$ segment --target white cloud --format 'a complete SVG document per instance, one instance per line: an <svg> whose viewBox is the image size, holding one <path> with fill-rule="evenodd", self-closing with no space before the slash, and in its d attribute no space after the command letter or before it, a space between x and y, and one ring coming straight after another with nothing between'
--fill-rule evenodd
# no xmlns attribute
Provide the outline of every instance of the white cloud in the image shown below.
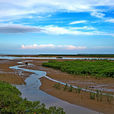
<svg viewBox="0 0 114 114"><path fill-rule="evenodd" d="M49 26L39 27L43 30L41 31L48 34L64 35L64 34L71 35L107 35L114 36L114 34L107 33L94 30L95 31L88 31L90 32L86 31L87 32L75 30L75 27L68 27L70 28L61 27L50 25ZM87 29L89 29L91 28L85 27L87 31ZM93 29L92 27L91 29Z"/></svg>
<svg viewBox="0 0 114 114"><path fill-rule="evenodd" d="M70 29L75 30L95 30L97 29L91 26L84 26L82 27L70 27Z"/></svg>
<svg viewBox="0 0 114 114"><path fill-rule="evenodd" d="M74 21L68 24L72 24L70 25L75 24L86 23L88 21L84 20L79 20L81 21Z"/></svg>
<svg viewBox="0 0 114 114"><path fill-rule="evenodd" d="M48 49L46 48L51 49L59 49L72 50L76 50L84 49L88 48L84 46L80 46L68 45L61 45L47 44L43 44L37 45L39 44L35 44L31 45L22 45L21 48L24 49Z"/></svg>
<svg viewBox="0 0 114 114"><path fill-rule="evenodd" d="M51 34L58 35L107 35L114 36L114 34L107 33L103 32L97 31L95 28L86 26L82 27L65 27L67 28L63 27L60 27L51 25L45 26L30 26L26 25L16 24L8 23L10 24L0 24L0 33L29 33L27 32L32 33L30 32L39 33ZM87 31L90 30L92 31Z"/></svg>
<svg viewBox="0 0 114 114"><path fill-rule="evenodd" d="M105 22L107 22L114 23L114 18L110 18L112 19L106 19Z"/></svg>
<svg viewBox="0 0 114 114"><path fill-rule="evenodd" d="M76 12L90 12L92 16L101 17L99 18L103 17L102 11L95 8L97 6L114 6L114 4L113 0L102 0L104 1L98 0L78 0L80 1L74 0L0 0L0 18L13 18L15 16L21 16L30 14L34 14L47 13L59 11Z"/></svg>
<svg viewBox="0 0 114 114"><path fill-rule="evenodd" d="M91 13L91 15L96 17L99 18L104 18L105 14L100 12L94 11Z"/></svg>

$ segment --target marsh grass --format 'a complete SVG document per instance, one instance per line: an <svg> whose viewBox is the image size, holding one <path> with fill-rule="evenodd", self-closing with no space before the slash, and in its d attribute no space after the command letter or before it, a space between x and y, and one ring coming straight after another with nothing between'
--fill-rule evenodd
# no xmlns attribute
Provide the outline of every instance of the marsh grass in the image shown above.
<svg viewBox="0 0 114 114"><path fill-rule="evenodd" d="M68 88L68 84L66 82L66 84L63 88L63 89L65 92Z"/></svg>
<svg viewBox="0 0 114 114"><path fill-rule="evenodd" d="M82 88L78 87L79 88L73 88L73 86L72 85L68 86L67 82L66 85L62 85L58 83L57 83L53 85L53 87L60 90L62 87L63 89L62 90L70 92L73 92L77 94L81 95L82 98L84 98L84 94L87 93L89 93L89 99L94 100L96 100L98 102L102 102L112 104L114 101L112 100L114 100L113 96L109 94L103 95L102 91L98 90L96 90L95 94L94 92L90 92L82 91Z"/></svg>
<svg viewBox="0 0 114 114"><path fill-rule="evenodd" d="M92 92L90 92L90 99L95 100L95 96L96 94Z"/></svg>
<svg viewBox="0 0 114 114"><path fill-rule="evenodd" d="M107 102L110 104L113 102L114 98L111 96L107 94L106 97Z"/></svg>
<svg viewBox="0 0 114 114"><path fill-rule="evenodd" d="M74 91L73 90L73 88L71 84L68 90L70 92Z"/></svg>
<svg viewBox="0 0 114 114"><path fill-rule="evenodd" d="M58 83L54 84L53 87L57 89L61 89L61 85Z"/></svg>

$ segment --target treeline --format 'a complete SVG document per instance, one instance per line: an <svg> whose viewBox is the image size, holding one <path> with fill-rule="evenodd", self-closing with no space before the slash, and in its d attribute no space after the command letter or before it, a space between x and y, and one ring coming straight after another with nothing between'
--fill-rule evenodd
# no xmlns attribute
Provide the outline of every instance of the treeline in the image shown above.
<svg viewBox="0 0 114 114"><path fill-rule="evenodd" d="M44 104L40 104L40 102L38 101L34 102L26 100L27 99L22 99L20 96L21 94L19 90L7 83L3 82L0 81L0 114L65 114L65 113L62 108L51 107L48 109L46 108Z"/></svg>
<svg viewBox="0 0 114 114"><path fill-rule="evenodd" d="M57 57L62 56L65 57L63 56L68 57L66 56L70 57L68 56L79 57L114 57L114 54L41 54L38 56L51 56L49 57L53 56L57 56Z"/></svg>
<svg viewBox="0 0 114 114"><path fill-rule="evenodd" d="M102 60L90 61L79 60L71 61L67 61L59 62L55 60L51 60L47 63L43 63L43 66L50 67L61 70L61 71L76 75L92 76L101 77L110 77L114 78L114 62L106 60Z"/></svg>
<svg viewBox="0 0 114 114"><path fill-rule="evenodd" d="M20 57L60 57L58 56L62 57L60 56L67 57L71 56L74 57L114 57L114 54L36 54L32 55L0 55L1 56L7 56Z"/></svg>

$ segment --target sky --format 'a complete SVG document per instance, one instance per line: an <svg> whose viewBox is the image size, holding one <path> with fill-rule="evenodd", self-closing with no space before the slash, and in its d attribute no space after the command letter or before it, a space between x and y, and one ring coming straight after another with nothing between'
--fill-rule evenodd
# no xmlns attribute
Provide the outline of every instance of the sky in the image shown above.
<svg viewBox="0 0 114 114"><path fill-rule="evenodd" d="M114 54L114 0L0 0L0 54Z"/></svg>

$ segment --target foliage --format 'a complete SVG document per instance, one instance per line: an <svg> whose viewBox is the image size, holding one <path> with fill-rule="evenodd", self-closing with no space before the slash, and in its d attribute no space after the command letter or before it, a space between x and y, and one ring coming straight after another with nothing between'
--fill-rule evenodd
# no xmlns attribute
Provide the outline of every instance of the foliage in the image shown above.
<svg viewBox="0 0 114 114"><path fill-rule="evenodd" d="M95 100L95 93L91 92L90 93L90 99Z"/></svg>
<svg viewBox="0 0 114 114"><path fill-rule="evenodd" d="M61 85L58 83L54 84L53 87L57 89L61 89Z"/></svg>
<svg viewBox="0 0 114 114"><path fill-rule="evenodd" d="M65 114L65 113L62 108L51 107L48 109L46 108L44 104L40 104L40 102L39 101L33 102L25 100L27 99L22 99L20 96L21 94L18 89L15 88L17 87L14 87L7 83L3 82L0 81L0 114L2 113L7 114L7 113L12 114Z"/></svg>
<svg viewBox="0 0 114 114"><path fill-rule="evenodd" d="M73 91L73 88L71 84L68 91L71 92Z"/></svg>
<svg viewBox="0 0 114 114"><path fill-rule="evenodd" d="M43 66L50 67L61 70L61 71L76 75L81 75L88 76L86 75L94 76L99 78L100 77L110 77L114 78L114 62L107 60L98 60L94 61L96 60L88 61L81 60L67 61L59 62L55 60L53 61L51 63L51 61L47 63L43 63Z"/></svg>
<svg viewBox="0 0 114 114"><path fill-rule="evenodd" d="M68 86L66 82L66 85L64 87L64 91L68 89Z"/></svg>

